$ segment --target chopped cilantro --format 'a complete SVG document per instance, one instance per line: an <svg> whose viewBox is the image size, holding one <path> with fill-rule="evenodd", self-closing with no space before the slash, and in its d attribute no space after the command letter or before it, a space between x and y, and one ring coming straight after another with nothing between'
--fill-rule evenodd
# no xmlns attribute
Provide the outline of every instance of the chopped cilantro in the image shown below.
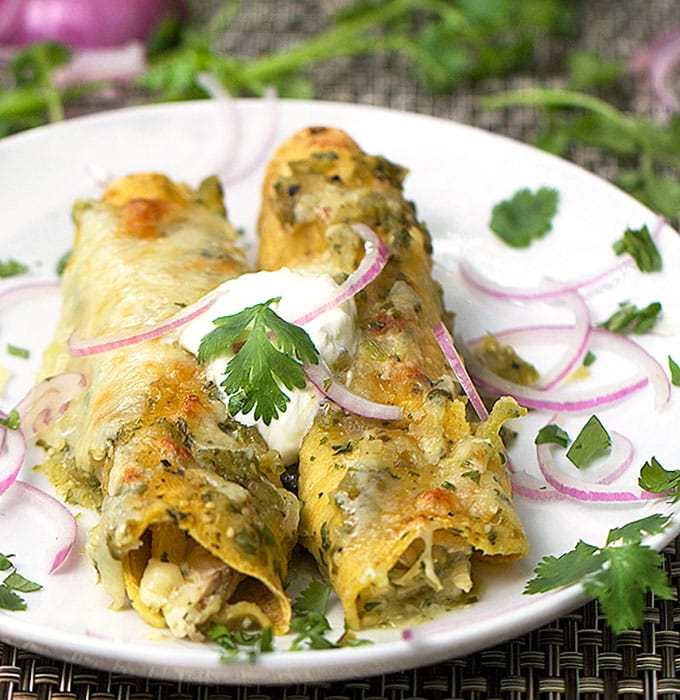
<svg viewBox="0 0 680 700"><path fill-rule="evenodd" d="M596 360L597 359L595 354L590 351L587 351L582 363L584 367L588 367L592 365Z"/></svg>
<svg viewBox="0 0 680 700"><path fill-rule="evenodd" d="M273 629L269 626L256 632L232 631L222 625L212 624L207 631L207 636L222 648L221 660L226 661L231 661L245 656L253 663L259 655L273 651Z"/></svg>
<svg viewBox="0 0 680 700"><path fill-rule="evenodd" d="M516 192L511 199L500 202L493 207L490 223L490 228L504 241L509 245L517 248L528 247L534 239L541 238L552 229L552 220L557 212L559 197L557 190L547 187L543 187L534 192L526 188Z"/></svg>
<svg viewBox="0 0 680 700"><path fill-rule="evenodd" d="M24 359L28 359L30 356L30 352L28 349L21 347L8 343L6 347L8 354Z"/></svg>
<svg viewBox="0 0 680 700"><path fill-rule="evenodd" d="M647 492L659 494L668 494L674 502L680 501L680 470L666 470L658 461L654 456L650 461L646 462L641 469L638 483L641 488Z"/></svg>
<svg viewBox="0 0 680 700"><path fill-rule="evenodd" d="M680 386L680 366L668 355L668 360L669 368L671 376L671 381L674 386Z"/></svg>
<svg viewBox="0 0 680 700"><path fill-rule="evenodd" d="M20 417L18 412L16 409L12 409L9 414L5 417L0 416L0 425L10 430L17 430L20 425Z"/></svg>
<svg viewBox="0 0 680 700"><path fill-rule="evenodd" d="M557 444L565 448L567 447L570 441L568 433L558 425L554 424L550 424L542 427L539 431L534 440L535 444Z"/></svg>
<svg viewBox="0 0 680 700"><path fill-rule="evenodd" d="M442 488L455 492L457 491L456 485L448 481L444 481L441 486Z"/></svg>
<svg viewBox="0 0 680 700"><path fill-rule="evenodd" d="M198 360L203 363L222 355L235 353L226 366L225 379L220 383L229 397L229 410L232 415L240 413L246 414L254 409L254 419L262 419L267 426L285 410L291 398L282 389L304 388L306 384L302 362L318 363L318 353L309 336L303 329L282 319L269 307L280 298L273 298L265 302L248 307L235 314L214 319L215 329L204 336L199 345Z"/></svg>
<svg viewBox="0 0 680 700"><path fill-rule="evenodd" d="M58 260L55 267L55 271L58 276L62 276L71 258L72 254L72 250L67 250Z"/></svg>
<svg viewBox="0 0 680 700"><path fill-rule="evenodd" d="M566 454L567 458L579 469L586 467L595 459L600 456L611 447L611 439L608 433L598 418L593 414L589 419L579 433L570 447Z"/></svg>
<svg viewBox="0 0 680 700"><path fill-rule="evenodd" d="M609 318L599 325L603 328L610 331L622 334L642 334L651 330L656 323L662 309L661 302L653 302L641 309L629 302L621 302L617 311L612 314Z"/></svg>
<svg viewBox="0 0 680 700"><path fill-rule="evenodd" d="M615 633L630 629L638 628L642 625L647 591L651 592L661 599L670 599L672 595L667 576L663 568L663 556L641 542L644 534L659 534L669 525L670 517L655 514L610 530L605 546L598 547L579 540L574 548L558 557L550 556L544 557L534 570L534 577L527 583L524 593L535 594L582 582L586 593L598 600L610 626Z"/></svg>
<svg viewBox="0 0 680 700"><path fill-rule="evenodd" d="M479 484L480 483L481 475L478 470L469 470L461 474L462 477L470 478L474 483Z"/></svg>
<svg viewBox="0 0 680 700"><path fill-rule="evenodd" d="M0 584L0 609L12 611L21 611L27 609L27 604L24 598L18 593L28 593L40 590L42 586L26 578L18 572L12 561L13 555L7 555L0 553L0 571L9 572Z"/></svg>
<svg viewBox="0 0 680 700"><path fill-rule="evenodd" d="M639 229L632 229L628 228L621 239L617 240L613 245L613 249L618 256L627 253L633 257L640 271L645 272L654 272L662 270L662 259L657 247L651 237L648 227L644 225Z"/></svg>
<svg viewBox="0 0 680 700"><path fill-rule="evenodd" d="M5 260L0 260L0 278L6 278L22 274L28 271L28 266L13 259L9 259Z"/></svg>

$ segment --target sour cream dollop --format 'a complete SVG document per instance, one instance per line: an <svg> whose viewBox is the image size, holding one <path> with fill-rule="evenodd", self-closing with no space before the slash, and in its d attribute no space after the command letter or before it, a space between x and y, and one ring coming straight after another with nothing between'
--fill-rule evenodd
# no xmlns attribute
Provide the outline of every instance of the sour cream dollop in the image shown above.
<svg viewBox="0 0 680 700"><path fill-rule="evenodd" d="M224 283L218 288L221 293L211 307L184 327L180 336L181 345L196 356L202 338L215 328L213 319L238 313L247 307L264 302L274 297L282 298L270 306L280 317L292 322L337 296L338 286L330 275L298 272L283 268L279 270L245 274ZM235 416L242 423L256 426L269 446L280 453L285 465L296 463L303 437L309 429L321 403L322 395L308 382L306 389L284 390L290 397L287 409L267 426L261 420L255 421L252 412ZM350 300L342 305L332 308L304 326L323 360L331 367L343 353L355 352L358 334L355 303ZM234 355L226 354L212 360L205 367L208 378L216 384L225 406L229 400L220 385L228 362Z"/></svg>

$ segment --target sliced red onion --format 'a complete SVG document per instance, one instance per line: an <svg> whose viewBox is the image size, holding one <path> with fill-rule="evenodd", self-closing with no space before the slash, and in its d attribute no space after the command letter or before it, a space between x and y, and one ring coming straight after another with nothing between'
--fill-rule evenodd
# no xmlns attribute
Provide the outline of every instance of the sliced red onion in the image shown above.
<svg viewBox="0 0 680 700"><path fill-rule="evenodd" d="M43 491L22 481L16 481L13 488L19 491L22 501L39 509L45 516L54 530L56 542L48 551L48 557L51 562L49 572L53 573L65 562L73 548L77 537L77 523L73 514L57 499Z"/></svg>
<svg viewBox="0 0 680 700"><path fill-rule="evenodd" d="M0 304L15 303L42 293L60 289L60 280L56 277L49 277L47 278L26 278L19 282L4 285L0 285Z"/></svg>
<svg viewBox="0 0 680 700"><path fill-rule="evenodd" d="M581 296L575 293L569 293L564 295L563 299L573 312L575 317L575 324L572 332L567 335L567 344L561 357L551 370L542 374L538 387L543 390L549 391L562 382L576 370L582 363L589 346L591 331L591 320L589 310Z"/></svg>
<svg viewBox="0 0 680 700"><path fill-rule="evenodd" d="M20 429L14 430L5 429L3 432L4 438L4 443L0 451L0 497L14 483L23 464L26 452L26 442L24 434Z"/></svg>
<svg viewBox="0 0 680 700"><path fill-rule="evenodd" d="M543 481L530 475L525 472L512 472L510 475L512 486L513 495L517 495L533 501L551 501L562 500L564 496Z"/></svg>
<svg viewBox="0 0 680 700"><path fill-rule="evenodd" d="M629 502L655 498L659 498L659 494L650 494L639 489L622 487L612 483L614 479L588 483L584 481L583 476L573 476L560 469L555 460L551 444L541 444L536 446L537 461L541 472L547 483L558 492L571 499L588 502ZM632 462L633 454L632 445L628 439L618 433L611 431L613 454L609 456L614 466L611 474L618 474L625 470Z"/></svg>
<svg viewBox="0 0 680 700"><path fill-rule="evenodd" d="M269 127L265 138L262 139L260 147L254 153L250 160L240 169L233 171L224 173L222 180L226 187L233 186L245 180L257 171L267 160L277 140L280 120L280 113L278 107L278 95L274 88L269 87L265 89L263 98L269 109L270 115Z"/></svg>
<svg viewBox="0 0 680 700"><path fill-rule="evenodd" d="M456 376L464 392L469 399L480 420L484 421L487 420L489 414L472 380L469 375L461 358L456 349L451 335L443 322L440 322L433 330L434 335L440 347Z"/></svg>
<svg viewBox="0 0 680 700"><path fill-rule="evenodd" d="M651 382L655 393L655 406L658 411L664 409L670 400L671 384L662 365L640 345L627 336L611 332L601 328L592 328L590 336L592 348L609 350L630 361L635 367L642 368ZM529 408L539 408L550 411L587 410L618 400L642 388L647 383L647 379L635 381L631 379L626 381L618 390L624 394L617 397L616 387L600 390L603 400L585 406L581 409L565 405L561 409L558 402L547 400L540 389L533 389L509 382L491 373L473 359L469 363L475 363L475 373L480 373L479 381L485 384L490 390L513 395L520 403L519 394L524 397L525 406ZM564 333L569 333L572 327L560 325L544 325L520 328L507 329L493 334L498 340L512 345L525 343L546 344L563 343ZM560 391L550 394L555 399L562 398ZM471 346L478 343L481 339L474 339Z"/></svg>
<svg viewBox="0 0 680 700"><path fill-rule="evenodd" d="M221 164L213 170L218 173L228 173L232 168L240 145L242 141L242 119L235 100L225 88L215 75L207 72L198 74L197 81L198 85L217 103L224 108L226 115L225 122L227 126L224 130L229 138L226 147L220 147Z"/></svg>
<svg viewBox="0 0 680 700"><path fill-rule="evenodd" d="M502 300L511 301L548 301L568 294L572 294L604 282L612 278L626 268L635 265L635 259L626 252L617 263L609 268L590 276L574 281L568 282L544 281L542 285L531 287L513 287L500 284L486 277L465 260L458 261L459 269L462 277L469 285L488 296ZM657 240L661 232L667 223L665 217L658 217L650 235L653 240Z"/></svg>
<svg viewBox="0 0 680 700"><path fill-rule="evenodd" d="M320 358L319 364L304 363L303 368L310 382L325 396L345 410L351 413L372 419L392 421L401 419L403 414L402 406L397 406L377 403L353 393L346 386L334 379L329 368Z"/></svg>
<svg viewBox="0 0 680 700"><path fill-rule="evenodd" d="M378 276L385 266L389 258L389 251L386 245L378 235L369 227L363 224L354 224L352 227L365 243L365 255L357 268L338 289L336 295L330 300L294 320L295 325L304 326L328 311L335 308L356 295Z"/></svg>
<svg viewBox="0 0 680 700"><path fill-rule="evenodd" d="M71 400L81 394L87 383L85 377L79 372L64 372L37 384L29 391L16 407L20 417L21 429L26 439L31 439L37 434L42 426L49 425L54 419L63 414Z"/></svg>
<svg viewBox="0 0 680 700"><path fill-rule="evenodd" d="M634 72L647 75L655 95L663 108L673 112L680 111L680 99L670 86L673 74L680 64L680 28L674 28L659 37L648 46L636 53L632 58L629 65Z"/></svg>
<svg viewBox="0 0 680 700"><path fill-rule="evenodd" d="M53 77L55 86L61 89L81 84L101 81L106 82L111 81L123 83L129 83L135 80L144 73L147 67L145 49L143 43L139 41L131 41L118 47L85 49L75 52L70 62L54 70Z"/></svg>
<svg viewBox="0 0 680 700"><path fill-rule="evenodd" d="M187 324L210 308L218 297L226 293L222 291L218 292L214 291L203 297L196 302L188 306L169 318L149 326L137 327L119 335L85 340L81 340L71 337L68 343L69 350L72 356L79 357L91 356L150 340L164 335Z"/></svg>
<svg viewBox="0 0 680 700"><path fill-rule="evenodd" d="M565 345L565 349L556 363L548 370L542 374L536 388L545 391L551 390L570 376L581 364L588 351L588 347L592 330L588 306L580 295L570 292L560 297L574 312L575 326L561 326L562 331L549 339L551 343L557 342L561 345ZM468 342L467 345L471 350L483 342L483 338L477 338ZM503 339L508 342L505 333L501 332L492 334L498 340Z"/></svg>
<svg viewBox="0 0 680 700"><path fill-rule="evenodd" d="M113 2L105 0L0 0L0 43L21 46L42 41L58 41L73 47L94 47L117 46L133 39L143 41L148 39L160 20L169 14L187 16L184 4L179 0L117 0Z"/></svg>

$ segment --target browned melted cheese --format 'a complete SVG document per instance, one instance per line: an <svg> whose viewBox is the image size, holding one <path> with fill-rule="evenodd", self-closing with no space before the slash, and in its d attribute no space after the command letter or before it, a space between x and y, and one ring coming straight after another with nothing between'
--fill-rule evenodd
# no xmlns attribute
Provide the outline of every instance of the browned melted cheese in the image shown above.
<svg viewBox="0 0 680 700"><path fill-rule="evenodd" d="M403 421L381 422L350 415L331 405L317 417L303 444L300 456L299 494L303 504L301 538L328 576L342 602L350 627L395 623L428 614L464 598L471 588L470 563L473 553L496 560L512 560L527 554L528 546L521 524L513 508L499 430L504 421L524 413L511 399L500 400L486 424L470 422L465 398L431 331L443 315L441 292L431 276L431 245L428 231L416 218L414 206L402 197L403 169L380 157L366 155L344 132L316 126L297 133L279 148L266 172L259 223L260 242L259 263L262 268L297 267L329 272L341 281L355 269L362 254L362 243L350 227L353 222L370 225L389 247L390 261L375 281L355 297L360 328L360 343L343 378L358 395L404 408Z"/></svg>
<svg viewBox="0 0 680 700"><path fill-rule="evenodd" d="M100 520L89 536L88 551L115 606L123 606L127 596L142 617L155 626L168 626L176 636L200 639L212 621L238 628L272 625L278 634L287 631L291 612L283 586L298 524L298 501L280 486L282 467L278 455L268 449L256 431L231 421L196 359L184 350L172 334L88 357L74 358L68 350L69 337L97 338L134 333L171 316L223 282L246 270L245 258L236 245L237 235L226 219L216 184L207 181L197 192L154 173L125 177L109 186L100 201L79 201L74 208L76 234L73 252L63 278L63 309L56 334L44 357L43 377L66 371L82 372L88 387L39 438L48 451L43 467L65 499L100 508Z"/></svg>

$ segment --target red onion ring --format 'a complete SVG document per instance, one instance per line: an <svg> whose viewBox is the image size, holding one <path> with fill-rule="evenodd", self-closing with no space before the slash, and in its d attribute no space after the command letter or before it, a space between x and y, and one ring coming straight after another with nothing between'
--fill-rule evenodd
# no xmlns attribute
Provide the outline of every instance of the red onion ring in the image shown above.
<svg viewBox="0 0 680 700"><path fill-rule="evenodd" d="M87 384L85 377L79 372L65 372L48 379L44 380L32 387L16 407L20 417L21 430L26 439L30 439L36 435L41 426L45 426L64 412L72 399L81 394Z"/></svg>
<svg viewBox="0 0 680 700"><path fill-rule="evenodd" d="M222 164L214 169L217 173L227 173L232 169L237 153L239 145L242 141L242 120L234 99L214 74L203 71L197 77L197 83L208 95L212 99L226 111L228 117L225 121L229 126L227 130L229 137L227 148L221 149L222 155Z"/></svg>
<svg viewBox="0 0 680 700"><path fill-rule="evenodd" d="M552 453L552 446L548 444L541 444L536 446L536 455L540 471L548 484L558 492L571 499L588 502L627 502L659 498L659 494L650 494L641 490L626 490L611 483L612 479L585 484L582 477L574 477L559 469ZM632 445L628 439L618 433L611 431L612 449L617 445L617 451L625 453L623 461L618 453L614 460L617 464L617 468L614 473L625 471L632 461L634 452Z"/></svg>
<svg viewBox="0 0 680 700"><path fill-rule="evenodd" d="M21 429L13 430L3 429L3 445L0 449L0 497L12 484L16 483L16 479L23 464L26 452L26 439Z"/></svg>
<svg viewBox="0 0 680 700"><path fill-rule="evenodd" d="M640 74L647 74L655 95L662 107L672 112L680 111L680 100L670 87L670 83L673 71L680 65L680 28L674 28L659 37L648 46L636 53L632 58L629 65L634 72Z"/></svg>
<svg viewBox="0 0 680 700"><path fill-rule="evenodd" d="M509 287L498 283L486 277L465 260L459 260L458 265L462 278L475 289L491 297L508 301L547 301L591 287L610 279L626 268L635 265L634 257L626 253L618 263L611 267L592 276L570 282L562 282L548 281L540 286L527 288L519 287ZM650 235L652 239L656 240L667 223L665 217L658 217Z"/></svg>
<svg viewBox="0 0 680 700"><path fill-rule="evenodd" d="M574 332L569 334L567 345L561 357L550 371L542 375L538 388L547 391L552 389L563 381L581 365L588 349L591 333L591 319L588 307L580 295L573 293L568 293L563 298L573 311L575 318Z"/></svg>
<svg viewBox="0 0 680 700"><path fill-rule="evenodd" d="M260 146L248 163L245 164L241 169L230 173L228 172L223 175L222 180L226 187L233 186L245 180L253 174L260 166L264 164L268 156L273 149L277 139L280 120L280 113L278 107L278 96L274 88L266 88L263 98L270 108L271 116L268 131Z"/></svg>
<svg viewBox="0 0 680 700"><path fill-rule="evenodd" d="M107 81L115 81L121 83L130 83L143 74L147 67L145 46L141 41L131 41L120 46L114 47L83 49L74 53L71 61L55 70L53 76L55 86L61 89L90 82Z"/></svg>
<svg viewBox="0 0 680 700"><path fill-rule="evenodd" d="M608 331L601 328L591 328L591 346L595 348L608 349L629 360L637 367L642 367L648 376L639 380L629 379L619 387L600 389L601 396L582 400L563 397L559 391L552 393L552 399L546 398L544 390L525 387L508 381L496 376L471 357L469 363L474 368L473 375L478 383L491 391L503 394L510 394L527 407L556 412L581 411L589 410L620 400L642 388L650 381L655 391L655 406L657 410L664 410L671 398L671 385L662 365L641 346L626 336ZM558 325L545 325L504 330L493 334L498 340L511 344L532 342L549 343L561 343L564 332L569 332L573 327ZM478 343L480 339L475 339L471 344Z"/></svg>
<svg viewBox="0 0 680 700"><path fill-rule="evenodd" d="M304 326L328 311L338 306L353 297L377 277L385 266L389 258L389 251L386 245L382 240L371 228L364 224L355 224L351 226L365 243L365 255L356 269L337 290L337 294L330 300L293 321L294 325Z"/></svg>
<svg viewBox="0 0 680 700"><path fill-rule="evenodd" d="M348 412L371 419L392 421L401 419L403 414L402 406L397 406L377 403L355 394L340 382L336 381L328 367L321 358L318 364L304 363L303 368L311 384L316 387L319 392Z"/></svg>
<svg viewBox="0 0 680 700"><path fill-rule="evenodd" d="M480 420L485 421L489 415L487 409L466 369L464 364L454 345L454 341L444 323L440 322L432 331L442 351L450 365L464 392L469 399Z"/></svg>
<svg viewBox="0 0 680 700"><path fill-rule="evenodd" d="M33 278L25 279L17 284L6 285L0 285L0 304L11 303L27 298L35 293L42 293L46 291L58 290L60 286L60 280L56 277L50 277L46 278Z"/></svg>
<svg viewBox="0 0 680 700"><path fill-rule="evenodd" d="M77 523L73 514L58 500L49 494L22 481L16 481L13 488L19 490L22 502L33 506L46 516L51 526L55 531L56 543L47 551L51 561L49 573L53 574L66 560L73 549L77 536Z"/></svg>
<svg viewBox="0 0 680 700"><path fill-rule="evenodd" d="M71 337L68 342L69 350L72 356L77 357L91 356L157 338L185 325L208 310L218 296L227 293L213 291L196 302L184 308L176 314L160 322L141 328L139 326L123 334L101 338L82 340Z"/></svg>

